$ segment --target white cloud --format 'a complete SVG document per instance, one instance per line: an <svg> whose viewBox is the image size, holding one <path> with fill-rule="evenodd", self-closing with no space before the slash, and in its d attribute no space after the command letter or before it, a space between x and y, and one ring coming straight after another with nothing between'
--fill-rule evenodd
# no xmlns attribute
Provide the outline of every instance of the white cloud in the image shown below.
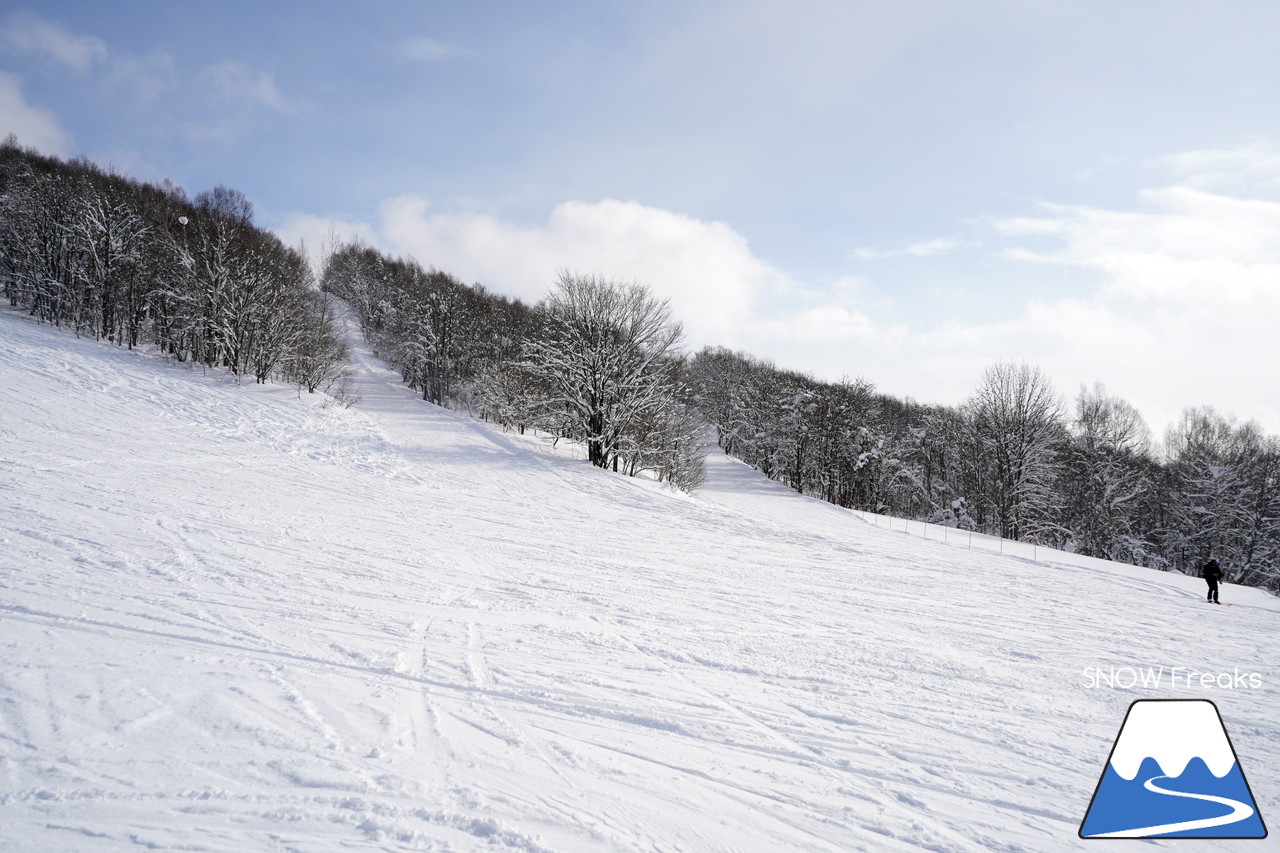
<svg viewBox="0 0 1280 853"><path fill-rule="evenodd" d="M287 217L283 225L274 229L276 233L286 245L293 247L304 245L317 275L322 272L321 265L328 252L337 246L358 240L372 246L379 245L378 233L368 224L332 217L325 217L308 214L295 213Z"/></svg>
<svg viewBox="0 0 1280 853"><path fill-rule="evenodd" d="M162 51L155 51L142 55L132 55L112 50L106 42L98 37L74 34L60 24L28 11L11 16L0 29L0 51L19 55L44 57L81 74L93 69L102 80L109 84L131 88L143 99L150 100L175 86L177 70L172 56Z"/></svg>
<svg viewBox="0 0 1280 853"><path fill-rule="evenodd" d="M1002 242L1006 248L989 259L1007 264L988 268L1006 280L1029 277L1038 296L997 306L985 320L968 313L934 326L908 320L912 305L895 306L882 286L865 276L847 275L824 282L802 282L753 253L746 238L725 223L705 221L631 201L564 202L542 222L516 223L488 213L437 211L422 196L402 196L384 202L376 226L339 221L338 232L353 234L380 248L532 301L544 295L562 268L646 283L660 296L670 299L694 346L717 344L742 347L792 369L811 370L828 379L859 373L891 393L929 402L958 403L967 397L986 365L999 358L1023 359L1040 364L1070 400L1080 385L1099 381L1140 408L1158 435L1185 406L1209 403L1280 433L1280 399L1271 391L1270 372L1280 355L1280 204L1204 190L1185 182L1142 192L1129 209L1044 204L1033 215L988 221L977 242ZM280 233L305 236L312 246L328 229L329 221L297 216ZM915 244L917 256L952 248L951 238ZM1054 286L1069 271L1071 286Z"/></svg>
<svg viewBox="0 0 1280 853"><path fill-rule="evenodd" d="M908 339L910 331L904 326L880 326L866 313L848 308L829 304L803 309L791 316L781 319L756 317L751 324L751 329L760 340L794 343L832 343L872 345L885 350L898 351Z"/></svg>
<svg viewBox="0 0 1280 853"><path fill-rule="evenodd" d="M164 52L159 51L139 56L114 55L111 62L111 70L108 76L109 82L130 88L142 99L151 100L174 88L178 75L176 64L172 56Z"/></svg>
<svg viewBox="0 0 1280 853"><path fill-rule="evenodd" d="M1010 236L1032 236L1061 234L1064 229L1062 223L1052 218L1015 217L997 220L992 223L992 227L997 233ZM1040 206L1050 213L1068 210L1064 207L1045 203Z"/></svg>
<svg viewBox="0 0 1280 853"><path fill-rule="evenodd" d="M978 330L986 348L1026 335L1028 352L1043 353L1037 360L1054 375L1073 383L1100 379L1114 390L1124 386L1160 432L1183 406L1209 403L1280 432L1280 406L1267 375L1280 359L1280 272L1280 203L1209 192L1184 184L1141 192L1135 210L1113 210L1080 206L1044 206L1045 216L996 222L995 230L1007 236L1039 238L1035 247L1018 246L1005 256L1042 265L1079 268L1096 274L1098 290L1085 298L1029 304L1016 326L993 326ZM1179 162L1189 165L1221 162L1200 152Z"/></svg>
<svg viewBox="0 0 1280 853"><path fill-rule="evenodd" d="M543 297L562 269L592 272L608 277L647 284L660 297L670 299L695 343L732 343L741 339L759 298L791 289L788 278L752 253L745 238L723 223L703 221L630 201L566 202L556 206L545 223L523 226L480 213L434 213L424 198L406 195L383 204L381 232L388 246L471 281L478 281L533 301Z"/></svg>
<svg viewBox="0 0 1280 853"><path fill-rule="evenodd" d="M47 154L66 154L70 144L69 136L60 126L52 113L28 104L23 95L18 79L10 74L0 71L0 138L14 132L22 145L35 148Z"/></svg>
<svg viewBox="0 0 1280 853"><path fill-rule="evenodd" d="M104 60L109 53L105 42L96 37L74 35L61 25L30 12L19 12L11 16L0 30L0 42L8 52L46 56L78 72L85 72L96 62Z"/></svg>
<svg viewBox="0 0 1280 853"><path fill-rule="evenodd" d="M298 105L283 96L271 75L264 71L236 61L222 61L206 67L201 73L202 78L212 84L215 92L222 99L238 103L249 102L259 104L285 114L292 114L298 111Z"/></svg>
<svg viewBox="0 0 1280 853"><path fill-rule="evenodd" d="M917 324L895 328L886 323L871 282L859 292L866 322L833 309L839 302L828 292L826 307L811 307L793 317L793 334L778 335L778 341L806 340L773 353L781 362L815 370L829 378L857 370L889 392L931 402L959 403L967 397L986 365L997 359L1026 359L1042 367L1070 402L1081 385L1100 381L1141 409L1158 436L1189 405L1210 404L1280 434L1280 401L1270 376L1280 353L1280 203L1249 196L1272 166L1270 148L1254 146L1234 152L1196 152L1177 160L1178 182L1139 193L1131 206L1111 208L1041 203L1035 215L986 221L984 242L1003 242L996 256L1012 266L990 268L993 277L1025 278L1039 296L991 310L989 320L968 313L933 327ZM908 254L898 250L871 254L875 258Z"/></svg>
<svg viewBox="0 0 1280 853"><path fill-rule="evenodd" d="M1046 219L996 223L1005 234L1055 235L1059 245L1051 249L1016 248L1015 258L1094 269L1103 275L1103 298L1129 297L1149 308L1193 311L1209 317L1221 315L1229 325L1246 318L1241 309L1254 316L1259 310L1271 315L1280 308L1280 242L1274 238L1280 231L1280 203L1238 198L1177 186L1141 192L1141 210L1117 211L1075 206L1052 206Z"/></svg>
<svg viewBox="0 0 1280 853"><path fill-rule="evenodd" d="M685 327L691 347L713 344L744 346L771 342L858 341L895 345L906 333L903 329L878 330L870 317L857 309L868 281L849 275L821 289L804 289L782 271L754 255L746 239L723 222L708 222L631 201L567 202L557 205L543 223L519 224L484 213L434 212L425 197L403 195L382 204L378 226L297 214L275 230L289 243L303 238L314 250L333 228L340 236L355 236L389 253L406 255L460 277L533 302L545 296L561 270L589 272L622 281L644 283L660 298L669 299Z"/></svg>
<svg viewBox="0 0 1280 853"><path fill-rule="evenodd" d="M1170 155L1159 159L1156 164L1170 170L1184 185L1196 188L1229 192L1247 192L1280 188L1280 153L1265 141L1257 140L1234 149L1205 149Z"/></svg>
<svg viewBox="0 0 1280 853"><path fill-rule="evenodd" d="M437 62L461 56L469 55L467 50L455 45L424 37L411 37L400 40L396 45L396 53L403 58L416 61Z"/></svg>
<svg viewBox="0 0 1280 853"><path fill-rule="evenodd" d="M928 257L944 253L959 248L963 245L958 239L951 237L941 237L930 240L914 243L899 249L885 250L878 250L862 247L854 249L853 253L858 259L875 260L906 256L917 257Z"/></svg>
<svg viewBox="0 0 1280 853"><path fill-rule="evenodd" d="M818 294L834 305L850 306L857 304L864 304L874 297L873 281L864 275L845 275L837 278L824 286Z"/></svg>

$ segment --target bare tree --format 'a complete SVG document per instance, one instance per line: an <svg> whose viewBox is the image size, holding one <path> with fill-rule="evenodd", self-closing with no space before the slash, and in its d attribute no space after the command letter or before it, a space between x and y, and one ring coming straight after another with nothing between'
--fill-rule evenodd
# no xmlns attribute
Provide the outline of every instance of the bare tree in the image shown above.
<svg viewBox="0 0 1280 853"><path fill-rule="evenodd" d="M546 381L550 393L543 406L567 412L574 438L583 440L592 464L616 469L626 434L637 432L637 425L658 410L670 406L677 373L675 360L682 337L682 326L673 319L668 302L655 299L645 287L638 284L624 285L593 276L564 272L545 304L547 321L541 335L527 341L525 363L529 370Z"/></svg>
<svg viewBox="0 0 1280 853"><path fill-rule="evenodd" d="M1060 488L1065 504L1065 522L1073 542L1081 552L1102 558L1142 564L1149 560L1150 543L1139 527L1137 518L1141 497L1153 488L1148 473L1150 432L1140 413L1129 403L1108 393L1100 383L1091 389L1082 387L1076 402L1076 416L1069 429L1070 440L1064 452L1065 464Z"/></svg>
<svg viewBox="0 0 1280 853"><path fill-rule="evenodd" d="M309 290L304 296L305 308L311 318L302 326L287 364L285 376L312 394L317 390L326 391L336 390L335 397L341 397L343 384L352 375L348 347L342 339L333 296Z"/></svg>
<svg viewBox="0 0 1280 853"><path fill-rule="evenodd" d="M968 404L985 478L984 502L1001 535L1014 539L1048 532L1052 529L1056 506L1055 481L1058 471L1058 455L1064 435L1061 400L1047 377L1036 367L1024 363L998 362L987 369L978 388Z"/></svg>
<svg viewBox="0 0 1280 853"><path fill-rule="evenodd" d="M1165 435L1173 500L1164 531L1167 549L1177 552L1178 564L1186 571L1210 556L1220 557L1229 579L1274 587L1280 579L1280 441L1265 435L1255 422L1240 424L1207 406L1184 409L1180 422Z"/></svg>
<svg viewBox="0 0 1280 853"><path fill-rule="evenodd" d="M252 373L260 383L286 372L304 333L313 336L308 345L336 352L323 338L336 333L308 303L313 278L303 256L252 224L252 203L236 190L220 186L191 200L173 184L145 185L81 160L66 162L19 148L12 139L0 144L0 280L12 304L23 307L41 320L130 347L152 340L176 358L229 369L236 375Z"/></svg>

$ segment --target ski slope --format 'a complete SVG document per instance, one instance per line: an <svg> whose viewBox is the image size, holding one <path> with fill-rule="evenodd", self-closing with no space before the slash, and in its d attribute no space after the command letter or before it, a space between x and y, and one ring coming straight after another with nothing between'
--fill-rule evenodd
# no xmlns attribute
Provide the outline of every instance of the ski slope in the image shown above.
<svg viewBox="0 0 1280 853"><path fill-rule="evenodd" d="M1217 702L1264 820L1280 820L1280 682L1276 641L1280 605L1262 592L1224 585L1225 608L1203 604L1203 581L1139 569L1003 557L881 528L830 505L799 496L718 452L709 457L708 484L693 497L602 471L534 437L513 435L424 403L360 349L359 404L349 409L117 349L0 315L0 850L342 850L689 851L1046 851L1090 848L1075 836L1128 705L1134 698L1209 698ZM1083 670L1127 665L1261 673L1259 688L1090 688Z"/></svg>

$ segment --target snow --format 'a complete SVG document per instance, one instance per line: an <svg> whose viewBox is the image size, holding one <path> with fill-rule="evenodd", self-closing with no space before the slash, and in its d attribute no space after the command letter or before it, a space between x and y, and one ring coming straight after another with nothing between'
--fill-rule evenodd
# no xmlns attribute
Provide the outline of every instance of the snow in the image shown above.
<svg viewBox="0 0 1280 853"><path fill-rule="evenodd" d="M1205 606L1203 581L1042 550L1005 556L876 522L798 495L717 452L708 459L708 484L693 497L592 468L572 449L501 431L422 402L360 348L359 405L347 410L280 387L236 385L226 377L72 337L7 314L0 322L0 849L116 850L135 845L188 850L598 850L1035 851L1086 848L1076 833L1128 705L1135 698L1213 698L1222 714L1264 819L1280 812L1280 726L1275 643L1278 602L1258 591L1223 585L1224 607ZM1259 687L1219 688L1188 679L1156 689L1089 686L1086 669L1139 666L1261 674Z"/></svg>

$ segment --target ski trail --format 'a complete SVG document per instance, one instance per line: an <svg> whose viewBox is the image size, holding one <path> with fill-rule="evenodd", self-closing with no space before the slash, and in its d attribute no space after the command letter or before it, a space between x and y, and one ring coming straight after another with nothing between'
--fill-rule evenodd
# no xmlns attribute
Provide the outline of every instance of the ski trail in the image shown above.
<svg viewBox="0 0 1280 853"><path fill-rule="evenodd" d="M1157 776L1147 780L1143 785L1146 789L1155 793L1216 803L1233 808L1231 813L1219 817L1187 821L1088 836L1090 838L1118 838L1147 837L1227 825L1248 819L1254 812L1253 808L1239 801L1213 795L1188 793L1162 788L1155 784L1156 780L1170 778L1166 776Z"/></svg>
<svg viewBox="0 0 1280 853"><path fill-rule="evenodd" d="M472 421L424 402L360 345L353 390L363 401L344 409L283 387L242 385L0 316L0 550L0 848L109 850L142 845L246 850L325 847L548 850L944 851L1082 849L1071 804L1079 804L1128 692L1082 689L1084 669L1184 662L1187 619L1206 650L1196 662L1207 670L1262 669L1263 687L1234 693L1259 788L1276 785L1280 738L1269 671L1277 604L1258 590L1240 612L1204 614L1202 580L1119 565L1091 572L969 550L867 526L851 513L798 494L713 449L704 490L692 496L592 468L574 447ZM1209 813L1235 810L1194 798L1160 801ZM1216 836L1258 821L1256 812Z"/></svg>

